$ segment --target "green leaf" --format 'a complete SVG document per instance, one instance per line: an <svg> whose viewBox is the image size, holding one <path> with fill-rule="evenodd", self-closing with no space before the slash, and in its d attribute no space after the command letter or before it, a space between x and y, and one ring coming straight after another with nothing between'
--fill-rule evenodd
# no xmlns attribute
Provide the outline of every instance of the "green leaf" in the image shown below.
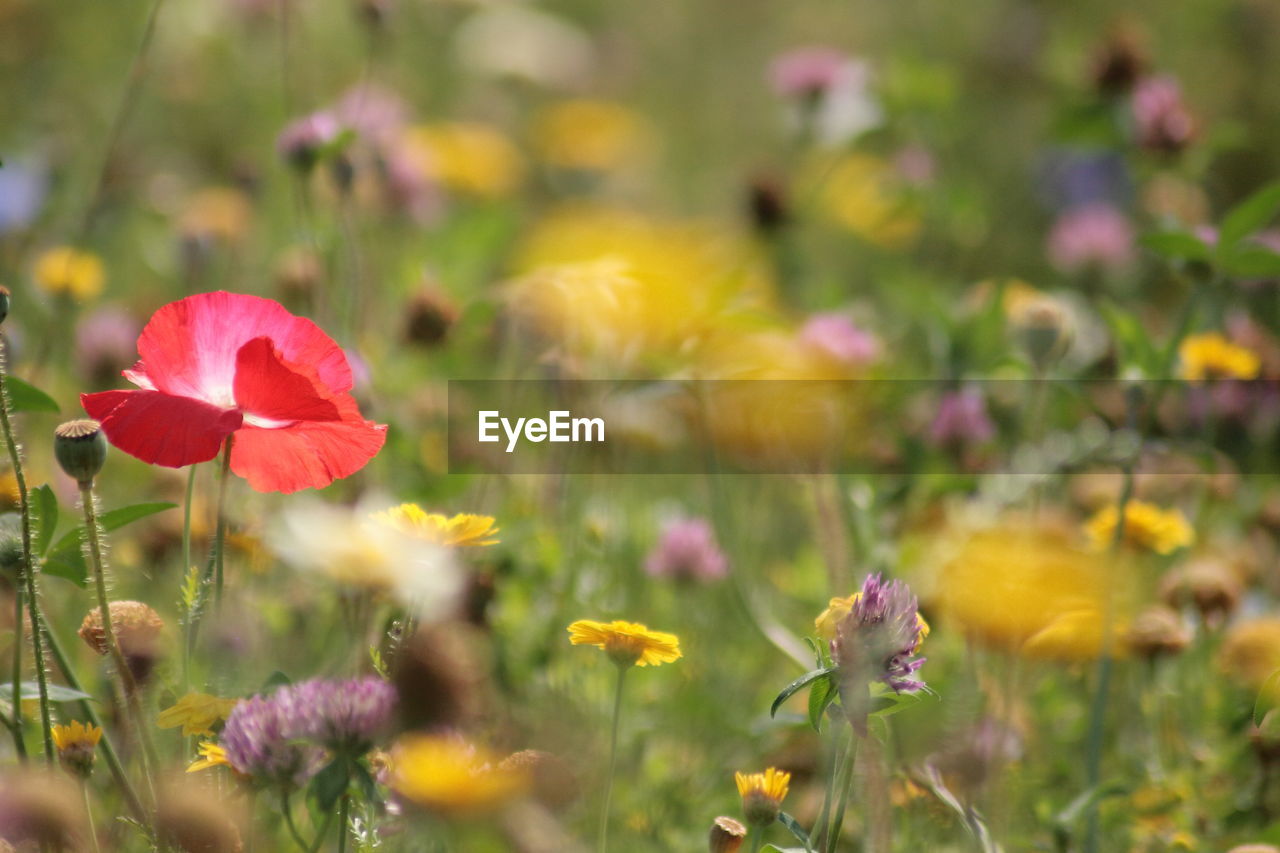
<svg viewBox="0 0 1280 853"><path fill-rule="evenodd" d="M350 779L350 768L348 760L345 756L339 756L323 768L311 781L309 787L321 810L330 811L347 790Z"/></svg>
<svg viewBox="0 0 1280 853"><path fill-rule="evenodd" d="M42 573L67 580L82 588L87 586L88 569L83 554L78 550L68 550L64 552L51 554L45 558L42 567Z"/></svg>
<svg viewBox="0 0 1280 853"><path fill-rule="evenodd" d="M1221 261L1222 268L1229 274L1241 278L1271 278L1280 276L1280 255L1264 246L1244 244L1238 247Z"/></svg>
<svg viewBox="0 0 1280 853"><path fill-rule="evenodd" d="M836 670L832 667L825 667L808 672L785 687L778 695L773 702L770 709L770 717L775 716L778 709L789 698L804 687L817 679L830 674Z"/></svg>
<svg viewBox="0 0 1280 853"><path fill-rule="evenodd" d="M813 853L813 848L809 836L802 826L792 816L785 812L780 812L778 816L778 821L790 831L794 837L803 844L803 849L809 853Z"/></svg>
<svg viewBox="0 0 1280 853"><path fill-rule="evenodd" d="M64 702L94 700L91 695L60 685L48 684L47 688L49 700L53 702ZM19 694L22 700L39 700L39 684L34 681L25 681L20 683ZM11 703L12 683L2 683L0 687L0 700Z"/></svg>
<svg viewBox="0 0 1280 853"><path fill-rule="evenodd" d="M1140 245L1165 258L1184 260L1209 261L1212 256L1212 249L1200 239L1189 232L1175 231L1160 231L1143 235L1139 241Z"/></svg>
<svg viewBox="0 0 1280 853"><path fill-rule="evenodd" d="M281 671L277 670L271 673L264 682L262 688L259 692L264 695L272 693L278 688L291 685L293 682L286 674Z"/></svg>
<svg viewBox="0 0 1280 853"><path fill-rule="evenodd" d="M52 540L58 522L58 506L56 497L49 484L44 484L31 491L30 497L36 529L33 544L34 556L43 556Z"/></svg>
<svg viewBox="0 0 1280 853"><path fill-rule="evenodd" d="M833 676L814 680L809 696L808 709L809 721L814 730L820 732L822 723L826 710L840 695Z"/></svg>
<svg viewBox="0 0 1280 853"><path fill-rule="evenodd" d="M56 413L60 411L58 405L52 397L24 380L14 376L6 376L5 381L10 403L10 411L15 412L45 412Z"/></svg>
<svg viewBox="0 0 1280 853"><path fill-rule="evenodd" d="M1266 226L1280 211L1280 181L1262 188L1231 209L1225 216L1219 229L1218 250L1220 256L1225 255L1245 238Z"/></svg>
<svg viewBox="0 0 1280 853"><path fill-rule="evenodd" d="M114 530L151 515L177 507L173 502L148 502L129 506L106 512L99 516L99 523L104 531ZM55 556L61 557L66 554L78 552L83 541L84 527L80 526L61 537L49 552L50 560Z"/></svg>
<svg viewBox="0 0 1280 853"><path fill-rule="evenodd" d="M930 692L925 690L914 692L897 692L880 682L872 684L869 716L887 717L920 703Z"/></svg>
<svg viewBox="0 0 1280 853"><path fill-rule="evenodd" d="M1266 680L1260 689L1255 700L1253 715L1254 726L1260 726L1263 718L1267 713L1277 707L1277 699L1280 699L1280 670L1276 670Z"/></svg>

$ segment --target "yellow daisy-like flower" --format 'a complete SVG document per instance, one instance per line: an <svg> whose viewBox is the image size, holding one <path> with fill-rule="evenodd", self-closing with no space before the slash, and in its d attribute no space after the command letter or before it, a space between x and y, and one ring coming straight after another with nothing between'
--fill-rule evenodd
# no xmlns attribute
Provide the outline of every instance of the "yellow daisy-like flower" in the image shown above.
<svg viewBox="0 0 1280 853"><path fill-rule="evenodd" d="M790 773L771 767L764 772L747 774L739 772L735 773L735 779L738 791L742 799L743 811L748 823L757 826L766 826L773 823L777 818L781 804L789 792Z"/></svg>
<svg viewBox="0 0 1280 853"><path fill-rule="evenodd" d="M230 766L224 749L216 743L209 741L202 741L198 747L199 758L187 767L186 772L191 773L219 766Z"/></svg>
<svg viewBox="0 0 1280 853"><path fill-rule="evenodd" d="M52 738L57 751L59 760L63 767L73 774L85 777L91 772L95 759L95 751L104 731L98 726L87 725L78 721L74 721L67 725L53 725L51 732Z"/></svg>
<svg viewBox="0 0 1280 853"><path fill-rule="evenodd" d="M183 696L172 706L162 711L157 718L157 726L161 728L171 728L181 725L183 736L213 735L212 726L220 720L225 720L235 706L241 700L234 698L221 698L208 694L192 692Z"/></svg>
<svg viewBox="0 0 1280 853"><path fill-rule="evenodd" d="M1152 503L1131 499L1125 506L1124 541L1135 547L1148 549L1160 555L1167 555L1179 549L1193 544L1195 537L1194 530L1178 509L1163 510ZM1117 507L1113 505L1099 511L1085 524L1085 531L1094 549L1100 551L1110 548L1114 538L1118 515Z"/></svg>
<svg viewBox="0 0 1280 853"><path fill-rule="evenodd" d="M835 637L837 626L851 611L856 602L861 598L860 590L847 597L834 597L829 600L828 606L815 620L815 629L819 637L824 640L829 641ZM924 640L930 634L930 627L924 618L917 611L917 620L920 628L919 641L912 651L918 651Z"/></svg>
<svg viewBox="0 0 1280 853"><path fill-rule="evenodd" d="M414 163L427 175L439 181L447 188L456 192L488 198L504 197L514 191L523 180L525 169L520 153L507 137L494 128L480 123L460 122L444 122L412 128L404 136L405 149Z"/></svg>
<svg viewBox="0 0 1280 853"><path fill-rule="evenodd" d="M921 229L922 219L918 203L910 196L904 183L889 162L871 155L856 152L817 158L805 168L802 178L803 185L817 188L818 206L829 219L866 241L887 250L903 249L910 245Z"/></svg>
<svg viewBox="0 0 1280 853"><path fill-rule="evenodd" d="M513 766L500 766L492 753L458 738L434 735L406 735L393 747L389 761L391 770L391 787L407 799L428 810L447 817L475 815L491 811L526 792L531 782L525 769Z"/></svg>
<svg viewBox="0 0 1280 853"><path fill-rule="evenodd" d="M37 285L50 294L70 296L82 300L92 299L100 294L104 288L105 274L102 262L97 255L65 246L48 249L38 257L34 270L34 278Z"/></svg>
<svg viewBox="0 0 1280 853"><path fill-rule="evenodd" d="M1261 362L1259 356L1250 349L1232 343L1217 332L1189 336L1183 340L1179 348L1182 378L1191 381L1200 381L1217 378L1246 380L1256 378L1260 372Z"/></svg>
<svg viewBox="0 0 1280 853"><path fill-rule="evenodd" d="M571 643L577 645L592 645L601 648L620 666L653 666L676 661L682 657L677 636L669 633L652 631L642 624L619 621L607 623L589 620L577 620L568 627Z"/></svg>
<svg viewBox="0 0 1280 853"><path fill-rule="evenodd" d="M500 541L495 537L499 530L493 517L473 514L459 514L449 517L442 514L428 513L415 503L405 503L398 506L373 514L373 518L405 534L444 546L487 546L496 544Z"/></svg>
<svg viewBox="0 0 1280 853"><path fill-rule="evenodd" d="M241 190L227 187L211 187L199 191L189 199L181 215L179 229L185 237L197 239L212 239L232 244L242 239L247 231L252 214L252 202L246 193Z"/></svg>
<svg viewBox="0 0 1280 853"><path fill-rule="evenodd" d="M533 130L533 142L539 154L547 163L560 168L600 172L616 169L641 155L648 146L650 134L646 122L629 108L613 102L585 99L575 99L549 106L537 117Z"/></svg>

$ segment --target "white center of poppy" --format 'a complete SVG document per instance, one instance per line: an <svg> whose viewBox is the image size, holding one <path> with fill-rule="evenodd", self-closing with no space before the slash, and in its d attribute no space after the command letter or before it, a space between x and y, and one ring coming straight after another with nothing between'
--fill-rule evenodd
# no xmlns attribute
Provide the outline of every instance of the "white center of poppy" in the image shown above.
<svg viewBox="0 0 1280 853"><path fill-rule="evenodd" d="M278 429L290 426L297 422L292 420L279 420L251 414L243 413L243 421L245 424L265 429Z"/></svg>

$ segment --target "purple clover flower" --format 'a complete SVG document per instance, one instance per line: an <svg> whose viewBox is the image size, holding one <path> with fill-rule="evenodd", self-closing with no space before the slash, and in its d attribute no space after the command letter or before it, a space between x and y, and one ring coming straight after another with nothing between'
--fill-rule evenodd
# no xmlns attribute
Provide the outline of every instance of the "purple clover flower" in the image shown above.
<svg viewBox="0 0 1280 853"><path fill-rule="evenodd" d="M943 447L986 443L995 437L996 429L988 414L985 400L980 391L969 388L944 393L939 401L934 419L929 428L929 440L934 446Z"/></svg>
<svg viewBox="0 0 1280 853"><path fill-rule="evenodd" d="M289 712L293 737L318 742L336 751L362 753L368 750L379 733L388 727L394 716L397 698L395 687L378 677L369 676L355 679L338 681L318 679L307 681L287 689L287 694L281 697Z"/></svg>
<svg viewBox="0 0 1280 853"><path fill-rule="evenodd" d="M290 703L284 700L291 688L283 687L269 697L252 697L237 704L228 717L220 739L228 762L235 771L259 781L300 786L318 770L323 760L323 752L317 747L296 742L293 735L293 722Z"/></svg>
<svg viewBox="0 0 1280 853"><path fill-rule="evenodd" d="M705 519L680 519L669 524L664 528L660 541L646 559L645 568L648 574L655 577L667 577L683 580L713 581L724 578L728 572L728 560L718 544L711 526Z"/></svg>
<svg viewBox="0 0 1280 853"><path fill-rule="evenodd" d="M896 692L914 692L924 688L926 684L915 675L926 660L915 655L922 640L923 627L918 614L918 600L903 581L884 582L879 573L867 577L849 612L838 624L831 645L832 657L839 669L841 699L850 722L860 734L865 734L870 702L869 684L880 681Z"/></svg>

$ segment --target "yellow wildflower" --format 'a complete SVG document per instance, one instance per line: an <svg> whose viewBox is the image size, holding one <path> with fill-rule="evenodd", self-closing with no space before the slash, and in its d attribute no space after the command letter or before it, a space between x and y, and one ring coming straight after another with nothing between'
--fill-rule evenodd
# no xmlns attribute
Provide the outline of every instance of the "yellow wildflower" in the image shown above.
<svg viewBox="0 0 1280 853"><path fill-rule="evenodd" d="M82 300L92 299L100 294L104 288L105 274L102 262L98 256L89 252L83 252L67 246L48 249L38 257L35 265L34 278L37 285L50 294L68 296Z"/></svg>
<svg viewBox="0 0 1280 853"><path fill-rule="evenodd" d="M649 144L649 129L643 118L627 107L612 102L584 99L573 99L549 106L536 118L533 130L534 145L543 161L560 168L599 172L612 170L625 165L641 156Z"/></svg>
<svg viewBox="0 0 1280 853"><path fill-rule="evenodd" d="M790 774L772 767L761 773L746 774L739 772L735 773L735 779L738 791L742 799L743 812L748 823L757 826L766 826L773 823L777 818L781 804L789 790Z"/></svg>
<svg viewBox="0 0 1280 853"><path fill-rule="evenodd" d="M447 817L473 815L490 811L523 794L530 785L529 775L523 768L512 766L500 767L493 756L481 748L454 737L414 734L402 737L392 750L390 760L392 788L414 804Z"/></svg>
<svg viewBox="0 0 1280 853"><path fill-rule="evenodd" d="M1280 619L1263 617L1240 622L1233 625L1225 635L1219 654L1219 665L1232 679L1253 690L1260 690L1271 676L1280 670ZM1266 697L1273 702L1280 700L1280 694Z"/></svg>
<svg viewBox="0 0 1280 853"><path fill-rule="evenodd" d="M415 503L405 503L390 509L374 513L372 517L404 534L420 538L437 545L448 546L488 546L500 542L495 536L500 531L494 524L494 517L471 514L459 514L449 517L442 514L428 513Z"/></svg>
<svg viewBox="0 0 1280 853"><path fill-rule="evenodd" d="M78 721L74 721L67 725L53 725L51 732L52 738L57 751L59 760L63 767L75 775L87 777L91 771L95 760L95 751L104 731L99 727L84 724Z"/></svg>
<svg viewBox="0 0 1280 853"><path fill-rule="evenodd" d="M682 657L678 637L674 634L652 631L642 624L619 621L605 623L589 620L578 620L568 627L571 643L577 645L593 645L602 649L620 666L653 666L676 661Z"/></svg>
<svg viewBox="0 0 1280 853"><path fill-rule="evenodd" d="M943 621L956 626L975 640L1027 656L1071 660L1087 660L1097 657L1107 636L1124 636L1134 605L1133 572L1123 570L1112 557L1079 547L1069 526L1009 519L991 526L937 539L935 550L922 560L923 575L915 586L936 609ZM1103 613L1112 613L1112 634L1105 631Z"/></svg>
<svg viewBox="0 0 1280 853"><path fill-rule="evenodd" d="M247 194L238 189L223 187L211 187L199 191L188 200L181 216L179 228L184 237L195 239L208 239L234 244L243 237L247 230L252 212L251 202Z"/></svg>
<svg viewBox="0 0 1280 853"><path fill-rule="evenodd" d="M507 137L494 128L484 124L467 122L443 122L435 124L419 126L407 131L404 138L405 146L411 159L425 174L437 180L450 190L460 193L489 198L503 197L514 191L523 180L525 168L520 153Z"/></svg>
<svg viewBox="0 0 1280 853"><path fill-rule="evenodd" d="M921 227L921 217L916 203L910 198L902 181L891 164L879 158L862 153L848 153L830 157L819 158L810 164L804 174L804 183L817 188L819 205L829 219L870 243L889 250L904 248L914 240Z"/></svg>
<svg viewBox="0 0 1280 853"><path fill-rule="evenodd" d="M847 597L834 597L829 600L828 606L815 620L815 629L819 637L828 642L835 637L837 626L851 611L854 605L861 597L862 593L858 591ZM917 619L920 629L918 641L912 652L918 651L924 640L930 634L930 627L924 618L917 611Z"/></svg>
<svg viewBox="0 0 1280 853"><path fill-rule="evenodd" d="M157 726L161 728L171 728L181 725L183 736L213 735L212 726L220 720L225 720L235 706L241 700L234 698L221 698L208 694L192 692L183 696L172 706L162 711L157 718Z"/></svg>
<svg viewBox="0 0 1280 853"><path fill-rule="evenodd" d="M1248 380L1258 377L1261 365L1258 355L1248 348L1231 343L1217 332L1187 336L1179 346L1182 378L1192 381L1220 378Z"/></svg>
<svg viewBox="0 0 1280 853"><path fill-rule="evenodd" d="M198 746L198 753L201 757L188 766L186 772L190 773L204 770L212 767L223 766L230 766L226 756L225 749L212 741L202 741Z"/></svg>
<svg viewBox="0 0 1280 853"><path fill-rule="evenodd" d="M1195 537L1193 528L1178 509L1163 510L1154 504L1138 500L1130 500L1125 507L1124 541L1135 547L1148 549L1162 555L1168 555L1179 549L1193 544ZM1085 531L1094 549L1100 551L1109 549L1114 539L1118 515L1117 507L1113 505L1100 510L1085 524Z"/></svg>

